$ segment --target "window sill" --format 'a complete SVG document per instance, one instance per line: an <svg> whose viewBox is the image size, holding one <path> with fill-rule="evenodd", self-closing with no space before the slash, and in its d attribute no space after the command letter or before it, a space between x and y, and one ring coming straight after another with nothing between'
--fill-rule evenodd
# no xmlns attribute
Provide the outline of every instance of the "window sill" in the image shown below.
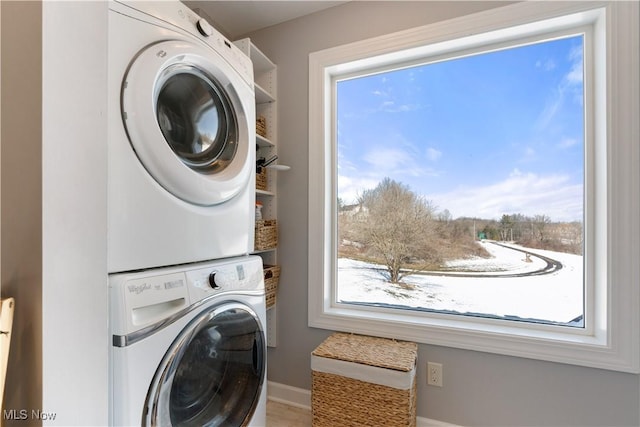
<svg viewBox="0 0 640 427"><path fill-rule="evenodd" d="M604 369L638 373L638 367L628 363L607 344L607 337L604 332L588 334L583 329L553 326L536 328L512 322L473 318L473 320L459 319L449 315L423 317L407 314L392 313L387 310L335 307L325 309L321 314L309 319L309 326L325 329L402 339L426 344L465 349L563 363L567 363Z"/></svg>

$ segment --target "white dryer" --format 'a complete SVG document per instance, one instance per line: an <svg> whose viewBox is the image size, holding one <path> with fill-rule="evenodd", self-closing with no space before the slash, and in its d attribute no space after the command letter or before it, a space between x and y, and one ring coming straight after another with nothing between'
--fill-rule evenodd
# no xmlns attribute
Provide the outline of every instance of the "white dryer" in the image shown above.
<svg viewBox="0 0 640 427"><path fill-rule="evenodd" d="M211 426L266 426L266 340L263 326L266 321L262 261L257 255L239 258L138 272L110 275L110 330L112 337L110 364L110 426Z"/></svg>
<svg viewBox="0 0 640 427"><path fill-rule="evenodd" d="M243 255L253 251L255 187L255 98L252 66L248 57L191 10L178 1L136 2L110 1L108 20L108 271L112 273Z"/></svg>

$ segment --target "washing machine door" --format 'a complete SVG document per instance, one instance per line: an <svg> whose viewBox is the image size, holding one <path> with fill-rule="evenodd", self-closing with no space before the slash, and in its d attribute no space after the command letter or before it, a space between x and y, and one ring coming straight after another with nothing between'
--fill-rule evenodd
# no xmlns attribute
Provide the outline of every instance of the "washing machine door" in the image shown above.
<svg viewBox="0 0 640 427"><path fill-rule="evenodd" d="M124 78L121 97L123 122L133 149L146 170L164 188L178 198L196 205L210 206L225 202L240 192L248 183L253 169L250 146L254 136L255 101L253 88L214 50L198 44L175 40L156 43L143 49L132 62Z"/></svg>
<svg viewBox="0 0 640 427"><path fill-rule="evenodd" d="M256 313L246 305L234 302L224 304L204 311L189 323L167 352L157 371L146 398L142 426L244 426L249 422L258 403L266 371L266 345L260 321Z"/></svg>

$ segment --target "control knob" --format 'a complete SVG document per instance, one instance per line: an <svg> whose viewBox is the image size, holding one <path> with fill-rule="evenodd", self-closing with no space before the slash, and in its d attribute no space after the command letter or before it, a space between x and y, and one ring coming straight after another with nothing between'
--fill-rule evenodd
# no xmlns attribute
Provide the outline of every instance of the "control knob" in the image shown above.
<svg viewBox="0 0 640 427"><path fill-rule="evenodd" d="M211 25L203 18L201 18L197 21L196 25L198 30L203 36L208 37L212 35L213 33L213 29Z"/></svg>
<svg viewBox="0 0 640 427"><path fill-rule="evenodd" d="M215 277L217 273L217 272L213 271L215 272L210 273L208 280L209 282L209 286L213 289L219 289L220 287L216 282Z"/></svg>

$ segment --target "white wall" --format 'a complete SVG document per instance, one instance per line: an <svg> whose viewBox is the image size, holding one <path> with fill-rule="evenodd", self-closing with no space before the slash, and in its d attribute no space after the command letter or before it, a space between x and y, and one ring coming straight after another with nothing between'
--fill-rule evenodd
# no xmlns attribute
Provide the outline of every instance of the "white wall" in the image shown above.
<svg viewBox="0 0 640 427"><path fill-rule="evenodd" d="M279 155L282 163L293 167L278 180L279 219L279 259L282 266L278 300L278 347L269 350L269 380L304 389L311 388L309 354L330 332L307 327L307 270L308 80L308 54L315 51L504 5L504 2L359 2L350 3L249 34L258 47L278 65ZM419 347L418 396L418 416L463 425L639 425L640 380L637 375L426 345ZM444 363L444 387L440 389L426 386L426 360Z"/></svg>
<svg viewBox="0 0 640 427"><path fill-rule="evenodd" d="M56 416L44 425L106 425L108 420L108 355L106 245L106 110L107 2L10 2L2 1L2 295L17 298L4 409L27 410L27 420L7 420L5 425L41 425L41 420L32 418L31 410L41 410Z"/></svg>
<svg viewBox="0 0 640 427"><path fill-rule="evenodd" d="M106 242L107 44L107 2L43 2L43 71L42 100L43 122L42 157L42 259L43 353L42 374L43 410L57 413L55 421L47 424L70 426L105 425L108 420L108 316Z"/></svg>

